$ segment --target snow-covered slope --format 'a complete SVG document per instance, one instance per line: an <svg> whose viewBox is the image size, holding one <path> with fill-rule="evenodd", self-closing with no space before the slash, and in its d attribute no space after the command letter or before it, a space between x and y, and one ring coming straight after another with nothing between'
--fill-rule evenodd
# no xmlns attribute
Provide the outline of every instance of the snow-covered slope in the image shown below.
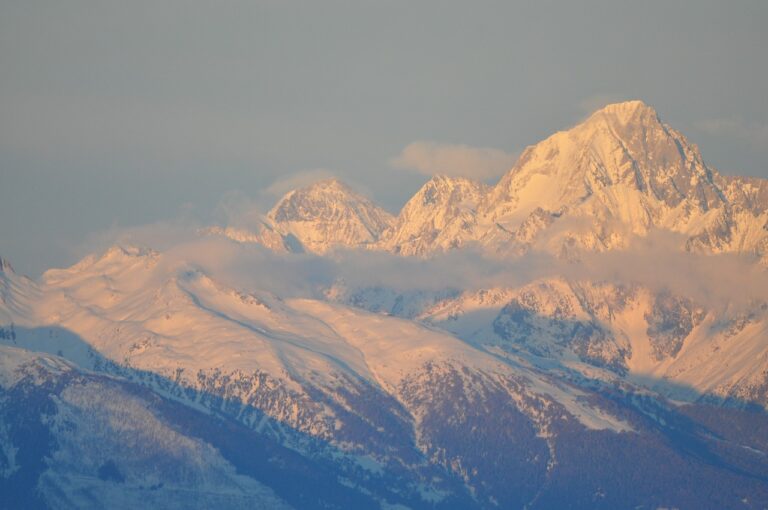
<svg viewBox="0 0 768 510"><path fill-rule="evenodd" d="M709 309L684 296L640 286L557 279L543 279L519 288L502 288L468 292L441 301L422 312L418 320L447 330L477 345L497 346L508 352L555 360L567 367L590 376L598 374L594 368L609 370L598 377L621 378L681 400L713 400L743 405L756 404L768 408L768 304L756 303L749 309Z"/></svg>
<svg viewBox="0 0 768 510"><path fill-rule="evenodd" d="M190 411L174 414L178 407L123 381L81 371L63 359L0 345L0 490L3 508L202 508L207 507L285 509L292 508L268 487L243 473L222 455L222 451L207 441L181 431L185 413L190 422L212 419Z"/></svg>
<svg viewBox="0 0 768 510"><path fill-rule="evenodd" d="M584 508L612 477L617 477L604 499L606 509L622 502L729 506L735 496L764 500L761 484L741 475L712 470L695 456L682 456L657 434L684 434L686 443L705 450L716 445L674 409L646 396L615 394L608 398L591 388L580 387L522 357L491 353L447 333L415 322L312 299L282 299L264 292L238 290L225 286L194 267L151 250L118 246L64 270L49 271L31 295L12 300L29 302L27 326L16 326L0 343L0 380L4 390L0 436L11 482L18 452L32 447L17 432L34 425L56 444L36 457L32 481L51 507L63 507L66 500L97 507L105 498L118 497L130 504L141 499L158 506L191 483L197 487L187 494L202 501L236 508L241 500L262 501L271 509L287 503L303 508L385 508L396 502L410 508L550 507L567 493ZM648 478L657 489L661 479L673 480L672 488L686 483L679 473L709 488L717 483L735 490L693 495L626 485L622 480ZM758 477L750 457L762 455L762 442L748 440L749 453L721 453ZM284 484L321 473L329 479L307 484L303 500ZM270 444L271 454L243 454L253 444ZM35 410L30 400L47 405L45 413L19 414L20 407ZM582 452L573 445L587 445L595 463L585 466ZM169 473L161 472L157 453L170 455ZM616 451L641 462L617 462ZM77 367L59 357L29 353L42 350L76 362ZM210 411L230 425L211 424ZM189 470L172 463L193 460ZM570 473L581 472L577 486Z"/></svg>
<svg viewBox="0 0 768 510"><path fill-rule="evenodd" d="M263 409L272 417L313 434L333 434L331 416L309 403L306 384L331 392L340 385L352 383L371 386L378 391L396 396L403 379L423 371L425 366L454 365L488 373L508 375L517 371L444 332L428 329L412 321L366 312L355 308L306 299L284 300L264 292L244 292L222 285L199 270L180 262L166 264L162 254L150 250L116 246L97 257L90 257L69 269L47 271L32 311L39 325L53 325L79 337L79 342L59 331L16 332L17 342L31 348L55 353L59 352L91 369L99 363L83 350L83 345L115 364L158 374L190 387L200 387L200 381L218 374L241 378L244 384L258 374L277 382L286 393L276 409ZM291 413L290 399L311 407L306 416ZM245 399L250 388L243 395L231 394Z"/></svg>
<svg viewBox="0 0 768 510"><path fill-rule="evenodd" d="M342 474L362 463L386 492L389 482L376 479L375 472L394 470L420 483L410 498L446 500L462 497L463 487L481 491L484 497L517 501L529 492L507 493L507 484L474 474L460 466L484 462L486 458L455 452L463 465L438 453L455 447L453 436L463 434L464 427L489 426L488 417L469 420L448 435L434 417L455 412L451 407L461 400L479 409L498 409L530 431L532 442L507 460L514 463L540 449L539 460L519 469L546 472L547 459L558 447L550 429L566 426L585 434L598 430L613 434L633 433L637 427L589 391L557 380L531 367L503 361L448 334L405 320L309 299L284 300L260 291L244 292L222 285L197 269L150 250L116 246L100 256L90 257L68 269L46 272L30 315L39 325L17 326L3 343L61 355L83 367L119 375L196 408L215 410L312 458L339 459ZM451 391L439 398L430 392L436 383Z"/></svg>

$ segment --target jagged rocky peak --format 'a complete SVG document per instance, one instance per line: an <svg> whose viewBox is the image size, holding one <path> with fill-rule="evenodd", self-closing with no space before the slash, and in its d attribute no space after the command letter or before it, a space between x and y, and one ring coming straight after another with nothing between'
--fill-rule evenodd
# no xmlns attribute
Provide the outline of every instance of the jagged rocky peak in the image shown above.
<svg viewBox="0 0 768 510"><path fill-rule="evenodd" d="M640 190L673 206L686 199L694 200L701 208L708 209L719 204L723 200L714 183L711 170L705 165L698 148L670 126L662 122L654 109L639 101L631 101L606 106L591 116L580 128L587 136L593 149L597 152L595 162L607 166L613 163L623 172L612 175L614 181L620 181L624 175L630 176ZM616 159L617 143L623 153ZM629 172L629 163L633 168Z"/></svg>
<svg viewBox="0 0 768 510"><path fill-rule="evenodd" d="M466 178L437 175L433 177L421 187L418 191L403 207L397 219L395 230L419 231L427 223L433 228L441 229L445 228L458 218L470 219L474 217L478 206L488 192L489 187L481 183Z"/></svg>
<svg viewBox="0 0 768 510"><path fill-rule="evenodd" d="M748 245L751 251L765 252L762 232L754 235L756 220L735 218L733 211L741 208L758 217L764 212L768 190L764 183L723 177L705 164L697 147L661 119L654 109L641 101L628 101L606 106L569 130L559 132L525 150L513 168L492 188L467 179L438 176L432 178L406 203L392 228L385 232L377 246L405 255L426 255L476 242L497 252L518 252L534 245L561 253L565 242L571 255L574 249L601 250L625 247L633 235L646 235L653 229L671 230L692 238L707 251L737 251ZM576 235L569 229L550 229L562 217L583 226ZM739 235L750 238L741 243Z"/></svg>
<svg viewBox="0 0 768 510"><path fill-rule="evenodd" d="M401 213L413 211L414 209L452 207L475 208L488 189L487 185L462 177L452 177L441 175L436 175L426 182L404 207Z"/></svg>
<svg viewBox="0 0 768 510"><path fill-rule="evenodd" d="M692 211L704 212L722 205L725 198L716 184L716 173L706 166L696 146L686 140L684 136L660 120L655 110L640 100L609 105L595 112L580 124L566 131L559 132L524 151L514 168L503 177L492 193L482 212L491 221L517 224L536 207L552 210L577 207L587 203L596 204L603 214L630 223L643 223L643 229L657 222L662 213L683 205L687 216Z"/></svg>
<svg viewBox="0 0 768 510"><path fill-rule="evenodd" d="M345 184L336 179L329 179L319 181L307 186L287 192L278 202L272 210L268 213L268 217L277 222L308 220L316 219L318 215L324 212L323 208L330 202L346 201L351 197L358 198L358 195Z"/></svg>
<svg viewBox="0 0 768 510"><path fill-rule="evenodd" d="M394 219L391 214L376 205L370 200L336 179L318 181L310 186L288 192L268 214L268 217L283 234L295 236L308 251L323 253L336 246L357 247L376 242L383 231L393 223Z"/></svg>
<svg viewBox="0 0 768 510"><path fill-rule="evenodd" d="M478 206L488 193L489 188L484 184L464 178L438 175L431 178L403 207L393 228L384 234L384 242L387 248L402 254L413 255L422 255L435 250L454 248L462 245L473 236L473 231L476 225L476 215Z"/></svg>

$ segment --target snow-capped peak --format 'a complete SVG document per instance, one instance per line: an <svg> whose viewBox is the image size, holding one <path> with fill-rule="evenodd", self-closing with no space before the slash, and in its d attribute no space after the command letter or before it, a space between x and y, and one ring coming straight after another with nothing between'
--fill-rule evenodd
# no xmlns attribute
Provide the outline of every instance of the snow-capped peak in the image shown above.
<svg viewBox="0 0 768 510"><path fill-rule="evenodd" d="M714 190L698 188L698 184L712 189L711 171L706 167L696 146L690 143L679 133L661 121L654 109L638 100L623 103L611 104L597 111L582 123L566 131L559 132L539 143L526 149L517 164L499 183L494 191L495 202L510 201L528 202L536 199L540 206L543 198L549 209L575 205L599 190L618 185L626 185L672 206L687 198L704 199L703 207L718 199Z"/></svg>
<svg viewBox="0 0 768 510"><path fill-rule="evenodd" d="M385 234L383 244L389 249L405 255L421 255L436 249L447 249L459 246L471 237L476 221L476 211L479 203L483 200L489 189L486 185L464 178L438 175L431 178L406 204L401 211L392 229Z"/></svg>
<svg viewBox="0 0 768 510"><path fill-rule="evenodd" d="M290 191L283 196L269 213L268 217L277 223L296 221L312 221L327 213L333 213L330 206L335 204L372 209L379 209L370 200L354 191L348 186L337 179L333 178L315 182L308 186ZM381 210L384 216L389 215Z"/></svg>
<svg viewBox="0 0 768 510"><path fill-rule="evenodd" d="M514 168L503 177L479 210L481 221L489 231L498 227L503 232L515 232L536 209L569 216L581 216L586 222L595 224L594 230L577 243L590 249L623 246L626 242L624 231L643 235L651 228L661 228L694 235L701 229L702 217L711 210L726 207L725 196L718 186L716 172L705 164L697 147L660 119L655 110L641 101L631 101L606 106L575 127L555 134L524 151Z"/></svg>
<svg viewBox="0 0 768 510"><path fill-rule="evenodd" d="M294 235L308 250L321 253L338 246L355 247L372 244L378 240L382 232L392 224L393 218L389 213L377 206L367 198L357 193L336 179L319 181L307 187L288 192L267 215L281 233Z"/></svg>
<svg viewBox="0 0 768 510"><path fill-rule="evenodd" d="M462 177L452 177L441 175L435 175L423 185L405 206L401 212L401 217L404 212L423 206L452 206L456 207L476 205L476 203L488 189L487 185Z"/></svg>
<svg viewBox="0 0 768 510"><path fill-rule="evenodd" d="M655 109L640 100L632 100L628 101L609 104L591 114L586 123L603 120L620 125L637 124L639 123L644 124L651 122L661 122Z"/></svg>
<svg viewBox="0 0 768 510"><path fill-rule="evenodd" d="M638 99L604 106L575 127L558 132L525 150L511 170L493 187L467 179L435 175L410 198L396 218L336 179L324 180L286 194L256 227L238 228L232 226L208 228L204 233L222 235L239 242L257 243L279 251L325 253L338 247L379 249L401 254L424 256L474 243L497 254L521 253L536 248L570 258L580 250L602 250L626 247L631 237L647 235L653 228L686 235L686 248L712 252L751 252L768 262L768 180L724 177L706 165L697 147L659 117L655 109Z"/></svg>

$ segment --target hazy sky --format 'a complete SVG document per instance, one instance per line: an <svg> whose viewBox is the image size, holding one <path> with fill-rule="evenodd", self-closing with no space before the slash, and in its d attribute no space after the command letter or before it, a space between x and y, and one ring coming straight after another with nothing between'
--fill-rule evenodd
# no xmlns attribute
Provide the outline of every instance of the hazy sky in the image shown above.
<svg viewBox="0 0 768 510"><path fill-rule="evenodd" d="M522 148L581 120L590 110L612 101L639 97L656 108L661 117L699 144L707 161L724 172L768 177L768 11L767 1L560 2L274 1L71 1L0 0L0 251L19 271L35 275L47 267L71 264L102 232L180 217L214 222L232 197L268 202L270 193L315 176L335 174L395 212L432 171L466 174L466 162L477 161L476 178L491 182Z"/></svg>

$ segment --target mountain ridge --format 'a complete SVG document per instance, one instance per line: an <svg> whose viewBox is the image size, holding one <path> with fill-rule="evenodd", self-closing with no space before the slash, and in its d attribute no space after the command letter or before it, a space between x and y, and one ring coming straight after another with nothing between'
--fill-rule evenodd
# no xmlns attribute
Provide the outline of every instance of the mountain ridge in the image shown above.
<svg viewBox="0 0 768 510"><path fill-rule="evenodd" d="M466 178L434 177L427 181L394 217L337 180L323 181L287 193L266 216L269 231L280 233L280 243L263 234L264 227L252 233L219 228L215 233L246 242L255 242L285 251L290 235L303 250L322 254L337 248L363 248L424 257L470 245L497 254L520 254L534 248L561 256L578 257L578 251L603 251L626 247L634 236L643 237L656 228L686 236L685 250L712 253L752 253L768 265L768 180L724 175L706 164L697 146L661 119L655 110L640 100L607 105L574 127L559 132L525 149L513 167L492 187ZM585 224L584 231L576 236L557 226L568 222Z"/></svg>
<svg viewBox="0 0 768 510"><path fill-rule="evenodd" d="M389 508L391 500L413 509L521 507L552 508L568 494L579 508L595 507L595 494L604 494L604 509L626 501L717 508L747 496L756 501L768 500L760 477L768 478L758 461L768 443L727 434L729 419L759 428L765 413L744 416L691 403L682 408L635 384L595 376L565 377L556 363L529 355L479 343L441 323L431 310L418 322L315 299L284 299L256 289L235 290L185 262L165 263L166 254L128 247L115 247L70 268L49 273L32 296L18 296L20 301L37 302L28 316L20 316L4 302L0 304L0 468L4 452L31 448L17 436L5 437L4 432L34 425L37 418L20 414L13 405L30 405L29 398L53 402L43 416L62 416L67 427L42 428L56 438L54 461L39 460L44 472L65 473L69 461L82 476L77 484L60 478L42 478L37 483L48 502L60 507L60 494L73 494L87 483L96 501L125 489L113 480L131 480L125 490L146 490L148 478L140 474L149 457L117 456L107 436L89 432L108 423L148 435L171 428L191 435L181 440L197 449L195 437L223 441L199 417L191 424L166 413L146 429L145 395L160 395L199 412L233 421L242 432L286 448L369 502L371 508ZM503 307L492 327L511 339L520 332L536 346L563 349L558 336L539 341L540 332L562 327L576 333L576 347L599 361L602 326L579 326L584 318L611 315L609 310L578 311L576 303L587 301L559 296L570 288L564 283L541 294L518 294L517 305L504 294L488 300ZM680 315L678 302L664 303L656 321L662 349L676 349L675 325L665 322ZM214 454L200 459L191 473L231 464L241 446L228 445L225 462ZM714 480L732 490L691 494L667 490L664 479L679 487L693 482L715 488ZM267 502L280 487L271 478L257 478L266 485L246 485ZM152 488L163 482L171 491L190 482L161 471L151 479ZM695 413L722 433L718 441L683 413ZM8 349L20 349L22 361L8 364ZM80 448L89 453L86 464L71 460ZM215 482L227 487L233 480L228 473ZM735 462L741 472L721 468L724 462ZM30 360L39 368L31 378L27 367ZM166 492L148 499L149 506L163 507L156 498ZM117 419L112 415L121 408L131 410ZM620 482L645 479L648 486ZM616 461L617 452L635 462ZM690 455L676 440L697 452ZM292 469L278 460L279 469ZM556 321L542 323L551 314Z"/></svg>

